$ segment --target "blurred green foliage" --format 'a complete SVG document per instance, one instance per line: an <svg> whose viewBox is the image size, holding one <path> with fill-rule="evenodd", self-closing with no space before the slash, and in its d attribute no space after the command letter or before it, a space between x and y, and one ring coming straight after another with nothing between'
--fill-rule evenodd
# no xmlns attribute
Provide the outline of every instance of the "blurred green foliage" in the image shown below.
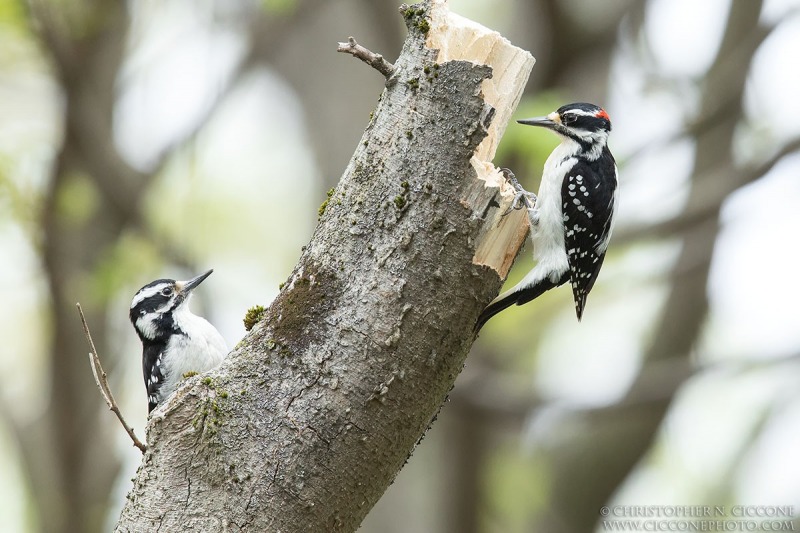
<svg viewBox="0 0 800 533"><path fill-rule="evenodd" d="M521 182L528 190L536 190L544 163L559 141L553 133L541 128L526 126L510 122L498 147L496 159L500 161L515 161L515 166L533 171L534 175L516 175ZM557 92L542 92L532 96L524 96L521 100L512 120L515 121L521 119L547 115L564 104L563 99Z"/></svg>
<svg viewBox="0 0 800 533"><path fill-rule="evenodd" d="M484 486L491 489L486 491L487 512L485 531L524 531L535 515L546 509L549 502L544 483L532 481L545 479L547 475L547 466L540 456L535 455L520 447L518 442L509 442L496 447L488 459L484 468Z"/></svg>
<svg viewBox="0 0 800 533"><path fill-rule="evenodd" d="M22 29L27 23L25 10L20 1L14 0L3 0L0 4L0 26L2 26L4 30L13 29Z"/></svg>
<svg viewBox="0 0 800 533"><path fill-rule="evenodd" d="M150 279L158 277L164 261L162 253L152 240L140 234L126 232L120 237L111 250L104 254L95 270L87 275L87 289L86 293L93 302L102 302L110 300L121 293L122 289L135 290L130 284L136 280Z"/></svg>
<svg viewBox="0 0 800 533"><path fill-rule="evenodd" d="M56 207L58 215L60 221L77 227L85 223L99 208L100 199L91 177L83 173L74 172L64 179L64 184L58 194Z"/></svg>
<svg viewBox="0 0 800 533"><path fill-rule="evenodd" d="M14 161L12 156L0 153L0 223L7 223L18 224L33 236L37 225L40 206L40 194L26 181L14 179L15 172L13 169Z"/></svg>
<svg viewBox="0 0 800 533"><path fill-rule="evenodd" d="M297 5L296 0L261 0L261 4L263 8L267 13L277 15L286 15L291 13L296 9Z"/></svg>

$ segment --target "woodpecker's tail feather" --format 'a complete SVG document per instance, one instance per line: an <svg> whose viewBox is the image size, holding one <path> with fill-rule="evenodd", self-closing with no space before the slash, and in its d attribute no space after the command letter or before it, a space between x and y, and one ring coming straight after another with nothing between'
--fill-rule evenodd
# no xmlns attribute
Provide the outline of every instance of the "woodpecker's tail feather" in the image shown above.
<svg viewBox="0 0 800 533"><path fill-rule="evenodd" d="M565 272L557 282L552 282L548 277L532 285L521 287L518 285L501 294L496 298L483 310L476 323L474 330L477 334L485 324L492 317L504 310L513 305L521 305L531 301L550 289L557 287L565 283L569 278L568 272Z"/></svg>
<svg viewBox="0 0 800 533"><path fill-rule="evenodd" d="M475 333L478 333L488 320L505 309L517 303L517 297L520 293L514 293L513 290L507 292L511 293L506 296L505 293L494 300L483 310L474 327Z"/></svg>

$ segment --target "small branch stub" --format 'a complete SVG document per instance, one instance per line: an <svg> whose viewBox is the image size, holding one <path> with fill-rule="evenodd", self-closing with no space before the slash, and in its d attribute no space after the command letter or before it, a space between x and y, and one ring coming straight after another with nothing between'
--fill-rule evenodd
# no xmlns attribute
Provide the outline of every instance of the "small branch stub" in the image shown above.
<svg viewBox="0 0 800 533"><path fill-rule="evenodd" d="M357 43L354 37L350 36L347 42L339 42L336 51L350 54L363 61L377 70L388 80L393 74L395 69L394 65L383 58L383 56L375 53Z"/></svg>
<svg viewBox="0 0 800 533"><path fill-rule="evenodd" d="M146 445L139 440L135 434L134 430L128 424L124 418L115 400L108 384L107 375L100 362L88 325L79 302L76 306L80 316L85 336L90 347L89 360L93 375L96 383L108 407L117 417L132 440L134 445L144 454L147 449Z"/></svg>

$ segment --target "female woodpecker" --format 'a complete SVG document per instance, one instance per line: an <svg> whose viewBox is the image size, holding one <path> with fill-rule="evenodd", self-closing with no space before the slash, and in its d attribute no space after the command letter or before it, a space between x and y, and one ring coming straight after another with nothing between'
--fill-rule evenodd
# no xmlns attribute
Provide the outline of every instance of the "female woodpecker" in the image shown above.
<svg viewBox="0 0 800 533"><path fill-rule="evenodd" d="M158 279L144 286L135 294L130 307L130 319L143 345L143 370L150 411L174 392L187 372L202 372L215 367L221 362L228 352L226 343L216 328L204 319L191 313L188 304L192 291L214 271L210 270L187 281L177 281L170 279Z"/></svg>
<svg viewBox="0 0 800 533"><path fill-rule="evenodd" d="M582 317L586 299L596 280L603 262L611 235L618 202L617 171L614 159L606 144L611 127L609 116L601 107L586 103L573 103L562 107L547 116L517 121L522 124L548 128L561 138L561 142L550 155L545 164L538 197L524 190L509 171L506 176L518 192L512 207L518 209L525 205L528 214L535 266L518 284L495 299L484 309L476 325L477 331L494 315L514 304L520 305L535 299L546 291L570 281L578 320Z"/></svg>

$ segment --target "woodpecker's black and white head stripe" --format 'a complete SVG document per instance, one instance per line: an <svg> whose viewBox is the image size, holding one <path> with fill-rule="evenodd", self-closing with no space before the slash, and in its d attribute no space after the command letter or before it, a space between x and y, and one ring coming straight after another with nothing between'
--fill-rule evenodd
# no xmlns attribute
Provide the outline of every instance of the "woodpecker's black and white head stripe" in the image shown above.
<svg viewBox="0 0 800 533"><path fill-rule="evenodd" d="M227 347L221 336L212 325L189 312L188 303L193 290L214 271L209 271L188 281L178 281L170 279L158 279L144 286L135 294L130 307L130 319L143 345L143 371L150 412L161 401L174 391L183 375L189 371L202 372L217 365L227 353Z"/></svg>
<svg viewBox="0 0 800 533"><path fill-rule="evenodd" d="M586 103L572 103L564 106L544 117L520 120L518 123L543 127L550 129L563 138L573 141L579 146L575 147L587 157L592 158L598 157L601 151L606 145L611 126L610 118L606 112L598 106Z"/></svg>
<svg viewBox="0 0 800 533"><path fill-rule="evenodd" d="M487 306L478 321L478 329L490 318L510 305L528 302L550 289L569 281L572 287L577 317L581 320L587 297L598 276L610 239L617 202L617 171L613 157L606 144L612 126L608 114L598 106L586 103L572 103L564 106L544 117L520 120L522 124L544 127L558 134L562 142L551 154L546 162L536 203L528 211L536 265L519 284L502 294Z"/></svg>

